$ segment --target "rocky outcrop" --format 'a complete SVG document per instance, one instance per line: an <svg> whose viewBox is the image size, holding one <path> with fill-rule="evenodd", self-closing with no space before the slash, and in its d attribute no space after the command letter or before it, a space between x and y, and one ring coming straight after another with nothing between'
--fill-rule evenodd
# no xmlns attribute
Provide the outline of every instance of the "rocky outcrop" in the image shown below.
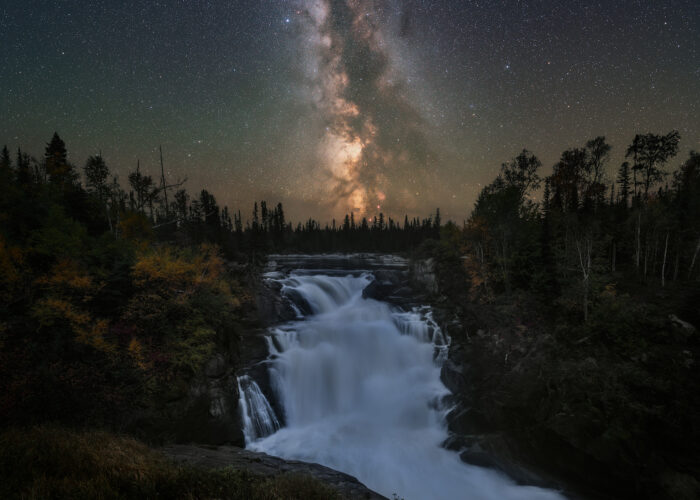
<svg viewBox="0 0 700 500"><path fill-rule="evenodd" d="M386 498L360 484L357 479L351 476L317 464L291 460L286 460L232 446L210 447L179 445L172 445L161 448L162 452L176 462L207 468L215 468L232 467L238 470L246 470L254 474L264 476L274 476L282 474L296 474L307 475L319 480L335 489L343 498L355 500L381 500Z"/></svg>
<svg viewBox="0 0 700 500"><path fill-rule="evenodd" d="M384 301L394 305L409 308L414 305L418 305L422 294L411 286L410 275L408 269L396 270L392 270L380 269L373 272L374 279L362 292L364 298L370 298L375 300Z"/></svg>
<svg viewBox="0 0 700 500"><path fill-rule="evenodd" d="M379 254L355 253L357 254L333 254L301 255L289 254L281 255L277 254L269 255L265 271L267 273L274 272L287 273L292 270L307 269L338 271L344 270L355 271L365 270L369 271L397 269L402 270L407 267L408 261L404 258L395 255Z"/></svg>
<svg viewBox="0 0 700 500"><path fill-rule="evenodd" d="M260 320L264 325L268 326L295 319L297 314L288 298L283 296L280 292L282 285L277 281L270 279L264 279L259 281L256 292L256 305Z"/></svg>
<svg viewBox="0 0 700 500"><path fill-rule="evenodd" d="M238 409L238 396L236 379L233 364L222 354L216 354L205 366L204 371L192 381L185 398L171 402L172 418L176 442L195 442L215 445L229 443L244 446L241 421Z"/></svg>
<svg viewBox="0 0 700 500"><path fill-rule="evenodd" d="M411 262L411 276L415 286L418 288L431 295L436 295L438 292L438 282L435 269L435 262L433 258L427 258L429 259L416 260Z"/></svg>
<svg viewBox="0 0 700 500"><path fill-rule="evenodd" d="M685 335L689 336L695 334L697 330L693 325L681 319L675 314L671 314L668 318L674 327L681 330Z"/></svg>

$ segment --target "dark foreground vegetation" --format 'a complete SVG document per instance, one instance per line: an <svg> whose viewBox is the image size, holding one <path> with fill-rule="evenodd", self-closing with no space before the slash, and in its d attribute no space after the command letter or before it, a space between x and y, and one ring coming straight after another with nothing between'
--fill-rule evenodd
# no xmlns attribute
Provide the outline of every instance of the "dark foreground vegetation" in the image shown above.
<svg viewBox="0 0 700 500"><path fill-rule="evenodd" d="M186 394L193 380L216 352L227 352L234 361L243 331L256 323L253 297L257 266L268 252L398 251L419 259L433 258L440 288L436 303L457 315L465 329L453 335L455 356L473 367L468 386L451 388L475 410L471 425L510 436L518 450L571 481L593 483L593 490L631 498L691 498L700 493L699 427L698 327L700 318L700 153L677 161L678 133L636 136L614 178L607 177L610 147L601 136L563 154L549 177L541 178L539 160L527 150L503 166L499 177L482 191L469 219L461 227L435 217L398 223L381 215L357 221L351 216L324 226L313 220L295 226L287 221L282 205L255 204L249 220L219 204L207 190L194 197L162 174L155 180L137 167L121 185L100 156L89 157L81 171L69 162L64 142L55 134L39 161L23 152L0 154L0 426L7 429L0 452L2 492L38 497L61 496L67 490L127 497L136 490L163 496L176 487L192 497L236 497L239 488L252 498L281 486L230 471L203 473L168 465L137 442L104 434L73 432L65 428L101 428L134 434L151 443L176 439L166 407ZM95 474L81 475L76 463L91 463ZM104 453L99 441L111 442L113 453ZM62 427L25 428L50 422Z"/></svg>
<svg viewBox="0 0 700 500"><path fill-rule="evenodd" d="M133 438L97 431L74 431L48 426L41 426L28 429L3 431L0 435L0 497L7 499L21 498L28 499L66 498L75 499L118 499L176 498L191 499L214 498L233 500L332 500L340 497L333 489L310 477L291 474L268 477L230 468L213 469L176 465L161 454Z"/></svg>

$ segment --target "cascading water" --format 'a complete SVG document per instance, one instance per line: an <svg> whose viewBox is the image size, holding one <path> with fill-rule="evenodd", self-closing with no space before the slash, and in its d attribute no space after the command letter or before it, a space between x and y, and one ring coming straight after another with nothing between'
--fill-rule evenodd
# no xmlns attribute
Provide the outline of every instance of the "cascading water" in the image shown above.
<svg viewBox="0 0 700 500"><path fill-rule="evenodd" d="M243 420L243 431L246 444L252 443L255 439L272 434L280 428L279 422L273 410L256 382L247 375L244 375L238 378L239 403Z"/></svg>
<svg viewBox="0 0 700 500"><path fill-rule="evenodd" d="M271 382L285 413L286 427L248 444L248 448L285 458L319 463L355 476L370 488L389 497L395 494L406 499L561 499L558 493L540 488L520 486L496 471L464 464L457 454L441 447L447 435L441 401L449 393L440 380L440 366L447 351L448 341L434 322L427 308L404 312L393 310L385 303L362 297L362 290L371 280L370 275L336 276L293 273L290 277L280 279L283 293L297 301L300 310L311 310L305 318L274 329L269 340ZM266 401L259 409L272 412Z"/></svg>

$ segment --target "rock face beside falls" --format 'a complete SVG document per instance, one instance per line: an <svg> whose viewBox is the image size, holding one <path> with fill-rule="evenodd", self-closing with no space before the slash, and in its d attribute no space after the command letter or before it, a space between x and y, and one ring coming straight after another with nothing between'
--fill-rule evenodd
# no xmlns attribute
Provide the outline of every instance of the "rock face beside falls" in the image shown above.
<svg viewBox="0 0 700 500"><path fill-rule="evenodd" d="M262 453L250 451L237 447L230 446L210 447L183 445L173 445L160 448L162 452L176 462L207 468L215 468L232 467L238 470L246 470L254 474L264 476L274 476L282 474L298 474L307 475L319 480L332 487L344 498L351 500L386 500L383 496L367 488L355 478L347 474L316 464L292 460L285 460Z"/></svg>

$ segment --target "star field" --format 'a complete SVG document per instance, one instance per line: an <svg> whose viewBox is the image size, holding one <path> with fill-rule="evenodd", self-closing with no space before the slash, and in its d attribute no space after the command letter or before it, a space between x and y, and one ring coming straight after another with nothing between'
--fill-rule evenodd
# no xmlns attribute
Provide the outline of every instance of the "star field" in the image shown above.
<svg viewBox="0 0 700 500"><path fill-rule="evenodd" d="M70 159L79 166L98 150L123 181L138 159L145 170L155 172L161 143L169 177L188 178L188 190L210 189L221 204L247 211L255 199L283 202L292 218L336 219L349 210L370 214L378 207L393 217L429 214L438 205L446 216L460 221L466 217L481 187L492 180L501 165L526 147L539 156L548 171L563 150L603 134L613 146L611 168L617 168L635 133L680 131L679 164L691 149L700 149L700 3L693 1L501 1L397 0L87 1L7 1L0 8L0 143L39 155L55 129L67 143Z"/></svg>

